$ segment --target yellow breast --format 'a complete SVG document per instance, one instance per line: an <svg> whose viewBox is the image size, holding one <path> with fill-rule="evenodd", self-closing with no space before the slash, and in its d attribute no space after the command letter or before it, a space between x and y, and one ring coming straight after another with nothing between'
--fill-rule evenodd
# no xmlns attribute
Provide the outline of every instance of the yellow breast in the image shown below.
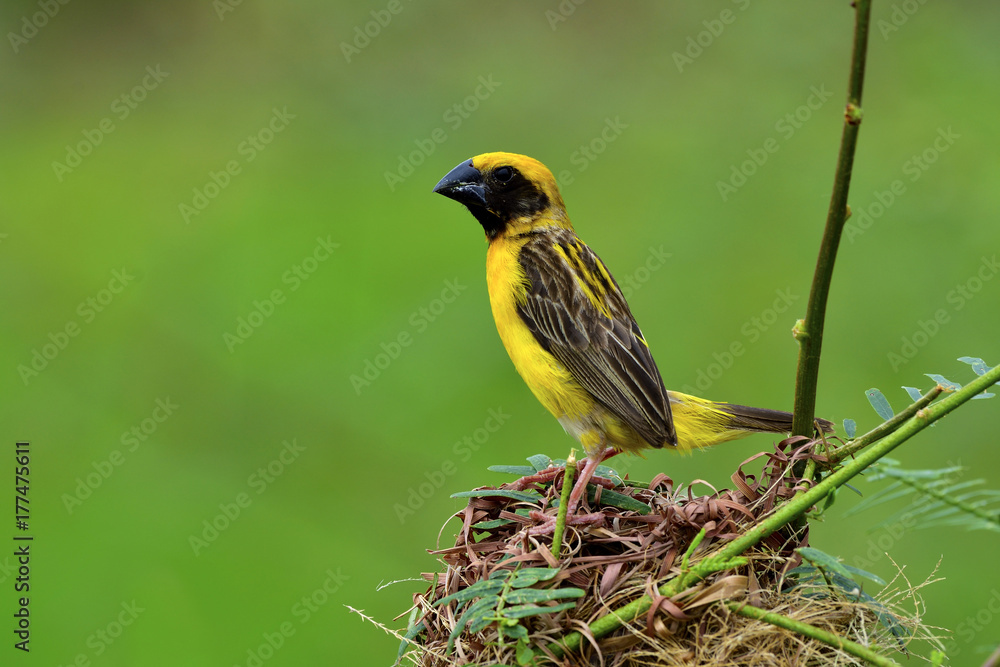
<svg viewBox="0 0 1000 667"><path fill-rule="evenodd" d="M517 303L524 303L526 291L525 274L518 260L518 254L525 241L499 238L491 242L487 255L487 281L492 310L500 337L517 371L542 405L558 419L588 415L593 410L593 401L572 377L567 369L538 343L517 312Z"/></svg>

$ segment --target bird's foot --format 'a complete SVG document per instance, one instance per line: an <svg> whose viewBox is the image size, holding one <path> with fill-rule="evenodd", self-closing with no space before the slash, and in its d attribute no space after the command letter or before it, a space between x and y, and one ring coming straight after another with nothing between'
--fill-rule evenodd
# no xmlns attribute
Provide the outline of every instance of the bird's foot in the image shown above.
<svg viewBox="0 0 1000 667"><path fill-rule="evenodd" d="M529 513L530 518L541 523L528 529L528 535L549 535L553 533L557 522L557 516L544 513L536 510ZM602 526L604 522L604 513L596 512L598 513L580 514L571 514L566 516L566 525L592 525L596 527Z"/></svg>
<svg viewBox="0 0 1000 667"><path fill-rule="evenodd" d="M566 505L566 525L603 525L605 516L601 513L578 514L575 512L585 498L588 483L592 482L601 487L612 489L616 484L611 480L593 476L599 463L616 450L608 448L582 461ZM553 481L560 471L564 471L564 467L550 467L534 475L521 478L512 484L512 488L522 490L536 483ZM550 534L554 532L557 520L556 516L538 511L533 511L528 515L533 519L542 523L529 529L528 535Z"/></svg>
<svg viewBox="0 0 1000 667"><path fill-rule="evenodd" d="M553 466L543 470L535 474L522 477L507 486L514 490L524 490L535 484L542 484L553 481L559 473L564 471L564 467L557 467Z"/></svg>
<svg viewBox="0 0 1000 667"><path fill-rule="evenodd" d="M535 484L542 484L551 482L565 471L563 466L550 467L535 474L523 477L507 485L507 488L515 490L524 490ZM617 483L608 478L594 476L589 479L589 483L596 484L608 489L614 489Z"/></svg>

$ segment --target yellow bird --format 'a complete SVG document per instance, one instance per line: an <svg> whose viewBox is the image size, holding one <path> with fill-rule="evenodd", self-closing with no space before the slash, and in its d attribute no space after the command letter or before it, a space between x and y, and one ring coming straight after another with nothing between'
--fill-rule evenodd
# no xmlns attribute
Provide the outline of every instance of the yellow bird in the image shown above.
<svg viewBox="0 0 1000 667"><path fill-rule="evenodd" d="M542 163L523 155L497 152L481 154L456 166L432 190L464 204L483 227L487 242L487 283L495 324L514 366L539 401L583 447L587 454L571 496L568 511L572 517L597 464L614 453L669 446L684 450L710 446L756 432L788 433L792 427L791 413L720 403L666 390L647 343L619 287L602 260L575 234L554 177ZM833 429L829 422L818 420L825 432ZM601 515L588 515L591 522Z"/></svg>

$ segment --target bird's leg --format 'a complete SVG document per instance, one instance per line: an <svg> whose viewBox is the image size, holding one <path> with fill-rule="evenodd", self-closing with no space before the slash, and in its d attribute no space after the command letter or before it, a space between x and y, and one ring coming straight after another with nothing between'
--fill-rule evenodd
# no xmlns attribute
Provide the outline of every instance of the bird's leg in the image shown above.
<svg viewBox="0 0 1000 667"><path fill-rule="evenodd" d="M535 474L522 477L506 486L515 490L523 490L537 483L542 484L552 482L558 475L564 471L564 466L553 466L540 471ZM602 462L620 452L610 446L597 455L598 463ZM591 477L590 483L598 484L606 488L612 488L616 485L613 481L602 477ZM590 459L589 457L583 461L587 463Z"/></svg>
<svg viewBox="0 0 1000 667"><path fill-rule="evenodd" d="M606 447L599 455L598 463L602 463L607 460L623 452L622 451L613 447Z"/></svg>
<svg viewBox="0 0 1000 667"><path fill-rule="evenodd" d="M574 516L580 501L586 496L586 488L591 481L598 465L618 452L613 448L608 447L593 455L589 454L581 466L568 503L567 516ZM596 478L601 480L601 485L609 488L613 487L613 482L600 478Z"/></svg>
<svg viewBox="0 0 1000 667"><path fill-rule="evenodd" d="M581 500L585 497L588 484L593 480L600 480L601 485L610 488L614 484L609 480L593 477L597 467L603 461L617 453L614 448L605 448L595 454L589 454L582 462L567 504L566 523L570 525L583 525L588 524L599 525L603 523L604 516L601 512L577 515L576 511ZM529 534L535 535L552 533L555 527L556 516L544 514L540 512L532 512L529 516L544 523L529 529Z"/></svg>

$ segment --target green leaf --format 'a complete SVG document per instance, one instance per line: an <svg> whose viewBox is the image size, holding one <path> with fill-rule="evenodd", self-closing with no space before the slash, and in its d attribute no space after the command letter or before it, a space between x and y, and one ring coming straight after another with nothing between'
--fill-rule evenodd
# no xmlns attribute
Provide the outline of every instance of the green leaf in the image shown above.
<svg viewBox="0 0 1000 667"><path fill-rule="evenodd" d="M954 474L963 471L963 466L954 466L938 469L916 469L910 470L899 468L898 463L895 465L879 465L876 471L880 474L889 477L906 480L915 480L922 479L939 480L945 476ZM872 477L872 479L877 479L877 477Z"/></svg>
<svg viewBox="0 0 1000 667"><path fill-rule="evenodd" d="M448 649L450 650L454 647L454 642L462 632L467 624L474 622L478 625L482 622L485 616L495 611L496 606L499 601L499 596L492 596L484 598L469 606L465 612L458 620L448 639ZM477 630L471 632L477 632L490 623L493 619L489 618L485 624Z"/></svg>
<svg viewBox="0 0 1000 667"><path fill-rule="evenodd" d="M520 477L533 475L537 472L534 468L529 466L509 465L493 465L488 467L488 471L516 475Z"/></svg>
<svg viewBox="0 0 1000 667"><path fill-rule="evenodd" d="M511 620L511 624L505 624L500 626L499 631L502 636L514 639L523 639L527 637L528 633L527 628Z"/></svg>
<svg viewBox="0 0 1000 667"><path fill-rule="evenodd" d="M489 596L498 592L504 587L504 581L497 579L488 579L486 580L481 580L470 586L462 590L444 597L433 603L433 606L439 606L454 601L461 603L465 602L477 597Z"/></svg>
<svg viewBox="0 0 1000 667"><path fill-rule="evenodd" d="M919 389L913 387L903 386L902 388L906 391L909 396L911 400L915 402L922 398L922 394Z"/></svg>
<svg viewBox="0 0 1000 667"><path fill-rule="evenodd" d="M911 490L905 489L897 493L893 492L902 487L901 482L895 482L871 495L866 498L853 507L845 511L843 516L848 517L865 510L890 501L898 497L908 495Z"/></svg>
<svg viewBox="0 0 1000 667"><path fill-rule="evenodd" d="M837 572L831 572L829 576L832 584L841 590L847 596L855 601L859 601L864 594L861 585L854 579L843 575Z"/></svg>
<svg viewBox="0 0 1000 667"><path fill-rule="evenodd" d="M543 497L537 492L528 492L505 489L478 489L476 490L454 493L449 497L456 498L464 498L483 497L487 498L496 497L502 497L527 502L536 502Z"/></svg>
<svg viewBox="0 0 1000 667"><path fill-rule="evenodd" d="M850 573L838 559L818 549L811 547L803 547L795 550L806 560L821 568L838 573L850 580Z"/></svg>
<svg viewBox="0 0 1000 667"><path fill-rule="evenodd" d="M843 425L847 439L852 439L855 437L857 425L855 420L851 419L843 419Z"/></svg>
<svg viewBox="0 0 1000 667"><path fill-rule="evenodd" d="M838 495L838 489L834 489L826 495L823 507L824 512L832 506L836 500Z"/></svg>
<svg viewBox="0 0 1000 667"><path fill-rule="evenodd" d="M540 472L552 466L552 460L547 456L543 454L527 457L528 462L535 468L535 472Z"/></svg>
<svg viewBox="0 0 1000 667"><path fill-rule="evenodd" d="M887 420L893 417L894 413L888 401L881 391L876 388L872 388L866 391L866 395L873 408L883 420Z"/></svg>
<svg viewBox="0 0 1000 667"><path fill-rule="evenodd" d="M958 361L968 364L972 367L973 372L977 375L982 376L991 368L983 359L972 357L959 357Z"/></svg>
<svg viewBox="0 0 1000 667"><path fill-rule="evenodd" d="M598 465L595 469L594 475L600 477L611 480L616 486L620 486L624 485L624 480L620 474L614 469L608 466L602 465ZM564 468L566 464L566 459L554 459L551 463L555 466Z"/></svg>
<svg viewBox="0 0 1000 667"><path fill-rule="evenodd" d="M515 522L511 519L496 519L494 520L482 521L472 525L472 528L479 530L490 530ZM523 516L527 517L530 514L531 510L526 508L517 508L514 513L519 516Z"/></svg>
<svg viewBox="0 0 1000 667"><path fill-rule="evenodd" d="M865 578L879 585L885 586L886 582L876 575L858 568L844 564L842 564L843 568L852 574Z"/></svg>
<svg viewBox="0 0 1000 667"><path fill-rule="evenodd" d="M471 528L478 530L490 530L509 524L514 523L514 521L509 519L497 519L493 520L483 521L472 525Z"/></svg>
<svg viewBox="0 0 1000 667"><path fill-rule="evenodd" d="M476 615L468 620L467 626L469 634L474 634L479 632L492 623L496 621L496 608L489 608L478 610Z"/></svg>
<svg viewBox="0 0 1000 667"><path fill-rule="evenodd" d="M818 571L814 566L808 565L802 565L788 571L785 575L806 575L809 577L813 577L818 576Z"/></svg>
<svg viewBox="0 0 1000 667"><path fill-rule="evenodd" d="M546 613L557 613L567 609L570 609L576 606L576 602L567 602L552 606L541 606L533 604L524 604L503 608L503 614L508 618L521 618Z"/></svg>
<svg viewBox="0 0 1000 667"><path fill-rule="evenodd" d="M408 620L407 631L404 635L404 639L400 643L395 664L398 664L406 652L410 647L408 640L413 640L421 633L425 630L425 626L423 622L415 623L419 611L419 607L414 607L409 616Z"/></svg>
<svg viewBox="0 0 1000 667"><path fill-rule="evenodd" d="M584 596L585 592L581 589L577 588L568 588L552 589L544 590L527 588L512 591L505 596L505 603L513 605L527 603L534 603L566 598L578 598Z"/></svg>
<svg viewBox="0 0 1000 667"><path fill-rule="evenodd" d="M601 504L607 506L616 507L620 509L634 511L643 515L649 514L652 510L649 506L629 496L607 489L603 489L601 493ZM592 486L588 486L588 501L594 503L596 498L596 488Z"/></svg>
<svg viewBox="0 0 1000 667"><path fill-rule="evenodd" d="M948 380L939 374L925 374L925 375L944 387L947 390L956 391L962 388L962 385Z"/></svg>
<svg viewBox="0 0 1000 667"><path fill-rule="evenodd" d="M521 667L529 667L535 664L535 654L531 646L525 638L520 638L516 647L516 660Z"/></svg>
<svg viewBox="0 0 1000 667"><path fill-rule="evenodd" d="M558 575L560 570L555 568L523 568L516 571L510 585L514 588L523 588L531 586L541 581L547 581Z"/></svg>

